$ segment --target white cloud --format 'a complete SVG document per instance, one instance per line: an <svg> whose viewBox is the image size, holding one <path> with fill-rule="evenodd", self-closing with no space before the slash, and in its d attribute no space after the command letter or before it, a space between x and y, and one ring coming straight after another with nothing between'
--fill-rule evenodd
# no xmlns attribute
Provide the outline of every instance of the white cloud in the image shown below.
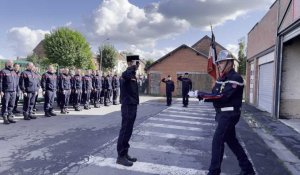
<svg viewBox="0 0 300 175"><path fill-rule="evenodd" d="M239 46L236 44L228 44L224 47L229 51L237 58L238 58Z"/></svg>
<svg viewBox="0 0 300 175"><path fill-rule="evenodd" d="M115 42L129 44L137 45L141 47L153 47L158 39L167 38L183 32L187 30L190 26L188 22L183 19L171 18L167 18L157 12L158 4L153 4L144 9L142 9L129 3L128 0L104 0L91 16L84 21L84 24L81 29L88 37L90 41L99 44L103 39L108 38Z"/></svg>
<svg viewBox="0 0 300 175"><path fill-rule="evenodd" d="M0 59L5 59L4 56L0 55Z"/></svg>
<svg viewBox="0 0 300 175"><path fill-rule="evenodd" d="M158 8L158 12L168 18L175 18L188 21L191 25L198 28L207 29L210 23L214 26L220 25L229 20L234 20L238 17L244 15L249 12L253 10L262 9L266 9L270 7L274 0L253 0L249 1L245 0L188 0L190 1L182 0L164 0L159 3Z"/></svg>
<svg viewBox="0 0 300 175"><path fill-rule="evenodd" d="M9 45L13 51L15 56L25 56L31 53L32 51L41 40L44 39L45 34L49 33L49 31L39 30L34 30L29 28L25 26L26 27L15 27L10 29L7 33L8 43Z"/></svg>
<svg viewBox="0 0 300 175"><path fill-rule="evenodd" d="M174 48L166 47L168 48L161 49L157 49L145 50L141 49L134 45L132 45L127 48L126 49L127 52L134 53L140 55L141 58L144 59L151 59L156 60L160 58L168 53L173 50L174 50Z"/></svg>

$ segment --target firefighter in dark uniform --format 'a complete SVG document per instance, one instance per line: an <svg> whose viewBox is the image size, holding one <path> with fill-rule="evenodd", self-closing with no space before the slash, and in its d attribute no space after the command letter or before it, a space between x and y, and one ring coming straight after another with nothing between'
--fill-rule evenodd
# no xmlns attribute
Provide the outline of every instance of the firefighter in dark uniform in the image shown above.
<svg viewBox="0 0 300 175"><path fill-rule="evenodd" d="M105 89L105 78L104 74L102 74L101 79L102 87L100 95L100 104L104 104L104 100L105 92L104 93Z"/></svg>
<svg viewBox="0 0 300 175"><path fill-rule="evenodd" d="M42 75L41 84L42 89L45 100L44 107L45 116L47 117L56 116L56 115L53 110L54 99L56 95L57 85L57 76L56 76L54 67L51 65L48 66L48 71Z"/></svg>
<svg viewBox="0 0 300 175"><path fill-rule="evenodd" d="M69 74L69 69L67 68L65 68L63 72L59 78L58 81L58 86L60 93L61 97L61 101L60 106L61 112L62 114L66 114L69 113L68 108L69 102L71 91L71 76Z"/></svg>
<svg viewBox="0 0 300 175"><path fill-rule="evenodd" d="M13 61L10 60L6 62L5 67L0 73L0 91L2 99L2 107L1 112L4 122L4 124L16 123L16 122L13 118L13 116L12 111L15 103L16 93L18 85L18 81L17 83L18 78L16 73L13 68Z"/></svg>
<svg viewBox="0 0 300 175"><path fill-rule="evenodd" d="M120 85L119 79L117 75L115 74L112 79L112 84L113 96L112 100L113 98L113 105L118 105L118 100Z"/></svg>
<svg viewBox="0 0 300 175"><path fill-rule="evenodd" d="M103 86L104 92L103 90L104 100L104 106L109 106L109 81L107 77L109 76L107 75L108 76L104 76L103 79Z"/></svg>
<svg viewBox="0 0 300 175"><path fill-rule="evenodd" d="M174 92L175 86L174 87L174 82L173 82L171 77L169 74L167 78L163 78L162 81L162 82L166 84L166 92L167 102L167 106L170 106L172 103L172 92Z"/></svg>
<svg viewBox="0 0 300 175"><path fill-rule="evenodd" d="M83 78L83 84L82 82L83 89L82 87L83 91L83 97L84 109L91 109L90 104L90 96L93 89L92 83L91 70L87 70L85 76Z"/></svg>
<svg viewBox="0 0 300 175"><path fill-rule="evenodd" d="M139 103L139 96L136 72L139 66L139 55L133 55L131 56L127 56L127 62L128 66L127 70L123 72L120 78L121 83L120 86L121 92L120 96L121 100L121 108L122 122L120 131L118 139L117 147L118 157L116 163L126 166L131 166L138 160L135 158L133 158L128 155L128 151L130 146L129 143L132 134L133 128L137 113L137 107Z"/></svg>
<svg viewBox="0 0 300 175"><path fill-rule="evenodd" d="M21 75L20 69L20 65L16 63L14 65L14 69L17 75L17 81L16 79L17 85L16 98L14 107L13 112L13 113L17 114L21 112L17 109L20 96L20 91L21 93L20 89L19 84L20 73Z"/></svg>
<svg viewBox="0 0 300 175"><path fill-rule="evenodd" d="M32 115L33 113L33 106L35 102L36 94L39 86L38 83L38 78L36 74L34 72L34 64L30 62L31 63L27 63L27 69L21 73L19 84L20 88L23 93L24 96L23 111L24 120L36 119L36 117Z"/></svg>
<svg viewBox="0 0 300 175"><path fill-rule="evenodd" d="M221 172L221 165L223 157L224 149L224 143L226 142L229 147L236 156L240 166L241 170L240 175L254 175L255 173L253 167L246 154L243 148L237 139L235 130L235 126L238 122L240 118L241 111L240 110L242 103L244 83L243 82L243 78L233 69L234 63L234 58L231 53L223 49L219 54L216 63L220 72L220 76L216 82L211 94L203 93L198 91L198 98L207 102L213 102L216 112L216 120L218 123L217 127L215 131L212 143L212 155L211 162L208 175L219 175Z"/></svg>
<svg viewBox="0 0 300 175"><path fill-rule="evenodd" d="M37 89L35 100L33 108L33 114L35 114L35 111L39 110L36 108L37 99L38 101L39 90L41 82L41 76L38 71L39 68L35 66L34 68L34 72L38 78L37 81L38 88Z"/></svg>
<svg viewBox="0 0 300 175"><path fill-rule="evenodd" d="M99 108L100 106L100 97L102 86L102 80L101 73L100 71L96 71L95 76L93 78L93 85L94 93L94 97L93 101L94 105L95 108Z"/></svg>
<svg viewBox="0 0 300 175"><path fill-rule="evenodd" d="M91 104L95 104L95 100L96 94L94 86L94 79L96 75L96 71L94 70L92 70L91 73L91 75L90 75L92 79L92 83L93 89L91 92L90 98L90 102Z"/></svg>
<svg viewBox="0 0 300 175"><path fill-rule="evenodd" d="M82 90L82 80L81 71L82 70L78 69L75 72L75 74L72 78L71 85L72 83L72 90L74 94L74 105L73 105L75 109L75 111L81 111L81 107L80 106L81 102Z"/></svg>
<svg viewBox="0 0 300 175"><path fill-rule="evenodd" d="M188 77L188 73L186 73L185 72L184 77L180 76L179 75L178 80L182 82L182 93L183 103L183 107L187 107L189 103L189 99L188 92L192 90L192 82Z"/></svg>
<svg viewBox="0 0 300 175"><path fill-rule="evenodd" d="M60 107L61 106L62 98L62 97L59 86L57 86L56 96L57 106ZM58 81L61 77L64 71L64 68L61 68L57 73L57 79Z"/></svg>

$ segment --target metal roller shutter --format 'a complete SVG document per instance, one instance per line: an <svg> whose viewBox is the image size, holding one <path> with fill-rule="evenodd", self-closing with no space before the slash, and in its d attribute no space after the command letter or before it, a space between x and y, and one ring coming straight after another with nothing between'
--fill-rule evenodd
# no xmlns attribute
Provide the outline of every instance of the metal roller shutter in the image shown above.
<svg viewBox="0 0 300 175"><path fill-rule="evenodd" d="M259 66L259 86L258 91L259 89L258 98L258 104L259 108L264 110L270 113L272 112L273 98L273 91L274 73L274 62L270 62L270 63L263 64Z"/></svg>

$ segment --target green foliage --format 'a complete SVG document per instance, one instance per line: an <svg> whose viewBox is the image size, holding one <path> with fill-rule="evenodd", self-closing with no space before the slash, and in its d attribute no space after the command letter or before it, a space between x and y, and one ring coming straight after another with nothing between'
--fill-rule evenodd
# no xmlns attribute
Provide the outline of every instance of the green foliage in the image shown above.
<svg viewBox="0 0 300 175"><path fill-rule="evenodd" d="M101 62L101 57L102 59L102 70L107 71L108 71L114 68L117 63L117 52L113 45L107 44L98 48L98 52L97 59L99 63L100 66Z"/></svg>
<svg viewBox="0 0 300 175"><path fill-rule="evenodd" d="M148 59L147 61L146 59L145 68L146 69L155 61L152 59Z"/></svg>
<svg viewBox="0 0 300 175"><path fill-rule="evenodd" d="M33 54L28 56L27 55L26 61L32 62L36 65L42 67L46 67L50 64L51 64L48 58L44 57L39 57L35 54Z"/></svg>
<svg viewBox="0 0 300 175"><path fill-rule="evenodd" d="M239 50L238 54L239 64L238 71L241 75L245 75L246 73L246 63L247 59L246 61L245 48L245 43L244 41L240 41L239 44Z"/></svg>
<svg viewBox="0 0 300 175"><path fill-rule="evenodd" d="M46 54L48 58L50 63L56 63L62 67L70 67L72 66L85 69L93 67L92 56L91 50L89 44L81 33L78 32L65 27L56 30L45 36L44 46Z"/></svg>

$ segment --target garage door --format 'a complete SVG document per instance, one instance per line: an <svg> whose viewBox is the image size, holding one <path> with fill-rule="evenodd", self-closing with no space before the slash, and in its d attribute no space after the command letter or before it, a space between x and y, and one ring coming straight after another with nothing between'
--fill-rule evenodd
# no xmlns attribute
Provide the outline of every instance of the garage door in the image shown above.
<svg viewBox="0 0 300 175"><path fill-rule="evenodd" d="M259 66L259 87L258 100L258 104L259 108L266 111L270 113L272 112L273 100L273 93L274 71L274 62L269 63L263 64Z"/></svg>
<svg viewBox="0 0 300 175"><path fill-rule="evenodd" d="M160 93L160 85L161 77L160 73L150 73L149 77L150 79L150 94L153 95L159 95Z"/></svg>

